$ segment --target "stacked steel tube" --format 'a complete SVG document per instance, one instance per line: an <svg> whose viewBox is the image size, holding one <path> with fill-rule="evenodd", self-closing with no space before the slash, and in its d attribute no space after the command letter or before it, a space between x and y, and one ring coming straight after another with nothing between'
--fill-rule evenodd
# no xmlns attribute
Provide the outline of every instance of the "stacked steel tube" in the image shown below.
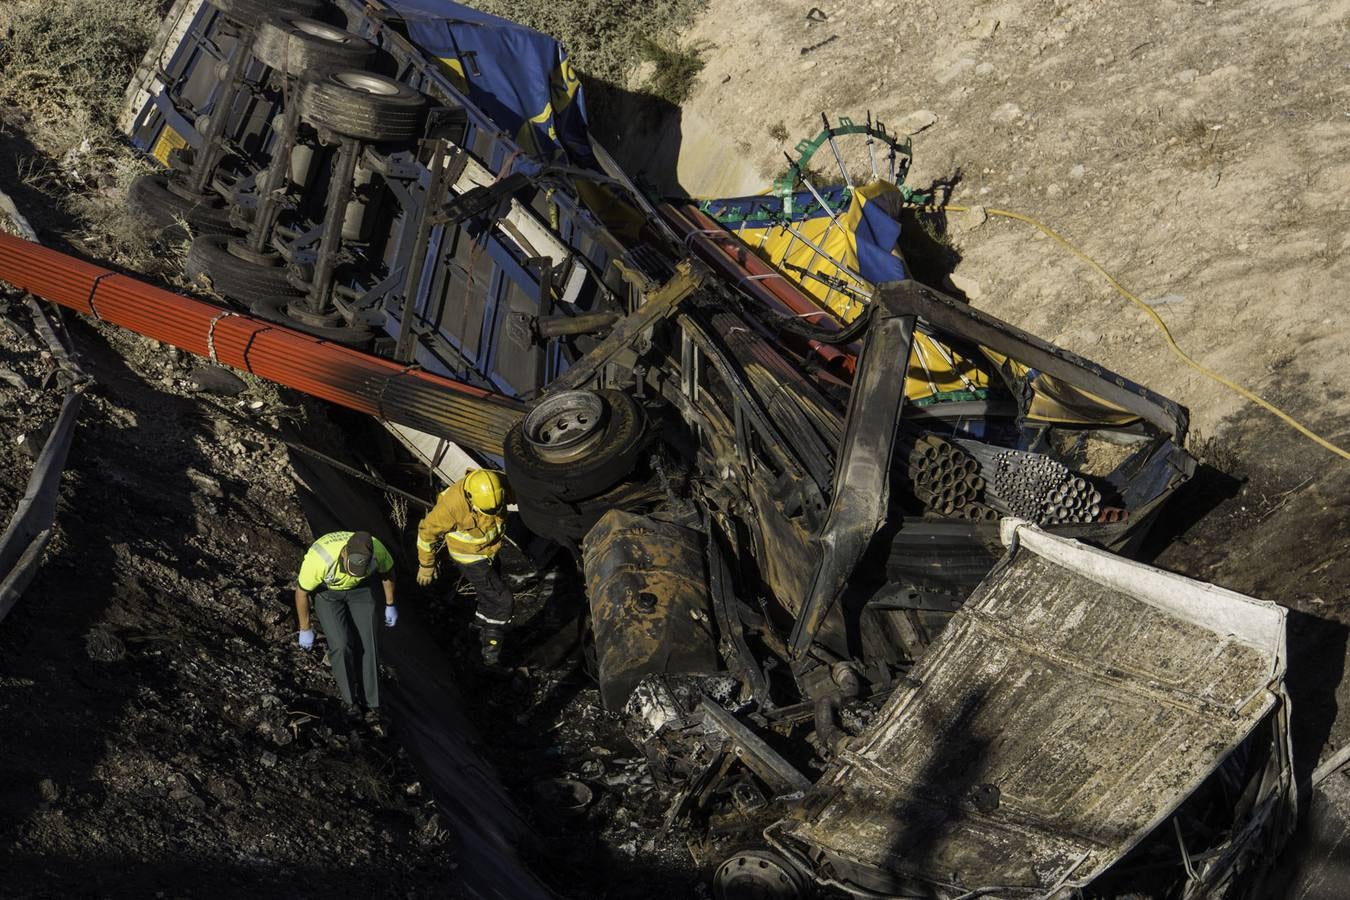
<svg viewBox="0 0 1350 900"><path fill-rule="evenodd" d="M325 341L288 328L150 285L82 260L0 232L0 279L49 301L194 353L357 411L443 438L489 455L501 455L506 434L524 415L524 404L471 385Z"/></svg>
<svg viewBox="0 0 1350 900"><path fill-rule="evenodd" d="M912 492L917 500L930 510L940 515L986 521L998 518L997 511L978 501L986 486L977 461L950 442L932 434L926 434L916 439L910 452L908 471Z"/></svg>
<svg viewBox="0 0 1350 900"><path fill-rule="evenodd" d="M991 506L1008 514L1045 524L1096 522L1101 512L1102 500L1100 492L1088 481L1045 455L991 446L976 441L958 440L957 444L978 462L985 481L985 498Z"/></svg>

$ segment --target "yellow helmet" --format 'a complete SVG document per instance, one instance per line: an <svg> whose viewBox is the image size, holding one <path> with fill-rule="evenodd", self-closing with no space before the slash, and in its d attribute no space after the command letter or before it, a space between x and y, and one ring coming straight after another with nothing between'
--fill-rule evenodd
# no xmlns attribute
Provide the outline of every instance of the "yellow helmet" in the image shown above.
<svg viewBox="0 0 1350 900"><path fill-rule="evenodd" d="M464 479L464 490L471 506L480 511L489 514L494 514L500 511L506 499L505 485L500 474L496 470L471 470Z"/></svg>

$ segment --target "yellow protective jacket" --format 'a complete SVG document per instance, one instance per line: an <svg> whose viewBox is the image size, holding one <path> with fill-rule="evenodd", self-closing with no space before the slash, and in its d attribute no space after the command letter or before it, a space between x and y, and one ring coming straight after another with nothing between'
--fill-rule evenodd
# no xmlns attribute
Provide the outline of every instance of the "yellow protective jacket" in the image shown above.
<svg viewBox="0 0 1350 900"><path fill-rule="evenodd" d="M441 492L435 505L419 522L417 544L419 564L425 568L435 565L435 551L437 542L443 539L447 551L455 562L470 563L493 558L501 548L504 538L506 507L505 503L498 514L487 514L473 508L469 502L461 479Z"/></svg>

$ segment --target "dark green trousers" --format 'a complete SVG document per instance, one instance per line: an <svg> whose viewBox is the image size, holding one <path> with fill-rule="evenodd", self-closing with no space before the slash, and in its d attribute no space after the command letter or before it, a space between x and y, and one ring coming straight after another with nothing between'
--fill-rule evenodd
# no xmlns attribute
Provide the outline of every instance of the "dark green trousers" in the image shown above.
<svg viewBox="0 0 1350 900"><path fill-rule="evenodd" d="M373 709L379 706L379 669L377 643L378 628L382 618L382 601L378 600L371 588L363 585L348 591L325 589L315 594L314 603L318 618L328 643L328 658L343 701L349 705L363 700L366 706ZM358 694L356 688L358 668L361 674L363 692Z"/></svg>

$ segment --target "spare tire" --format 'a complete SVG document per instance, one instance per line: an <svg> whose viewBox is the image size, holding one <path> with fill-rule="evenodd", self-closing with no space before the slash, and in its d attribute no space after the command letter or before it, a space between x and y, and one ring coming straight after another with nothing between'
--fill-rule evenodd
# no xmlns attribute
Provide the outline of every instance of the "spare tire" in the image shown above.
<svg viewBox="0 0 1350 900"><path fill-rule="evenodd" d="M422 94L395 79L365 71L343 69L310 74L300 96L301 116L313 126L325 128L339 135L374 142L403 142L420 136L427 111L427 100Z"/></svg>
<svg viewBox="0 0 1350 900"><path fill-rule="evenodd" d="M527 503L531 498L572 502L596 496L628 478L649 442L650 433L643 411L633 399L620 391L606 389L594 393L599 397L604 418L598 427L598 436L587 447L584 455L564 461L545 460L526 434L526 421L517 424L507 435L504 445L505 468L508 480L518 497ZM546 397L541 406L551 401Z"/></svg>
<svg viewBox="0 0 1350 900"><path fill-rule="evenodd" d="M227 17L245 26L252 26L275 15L286 17L313 16L326 6L325 0L209 0L210 4L218 9Z"/></svg>
<svg viewBox="0 0 1350 900"><path fill-rule="evenodd" d="M378 51L371 43L356 35L318 20L302 17L289 18L274 16L259 23L253 43L253 56L268 67L279 72L300 75L310 71L329 69L365 69Z"/></svg>

